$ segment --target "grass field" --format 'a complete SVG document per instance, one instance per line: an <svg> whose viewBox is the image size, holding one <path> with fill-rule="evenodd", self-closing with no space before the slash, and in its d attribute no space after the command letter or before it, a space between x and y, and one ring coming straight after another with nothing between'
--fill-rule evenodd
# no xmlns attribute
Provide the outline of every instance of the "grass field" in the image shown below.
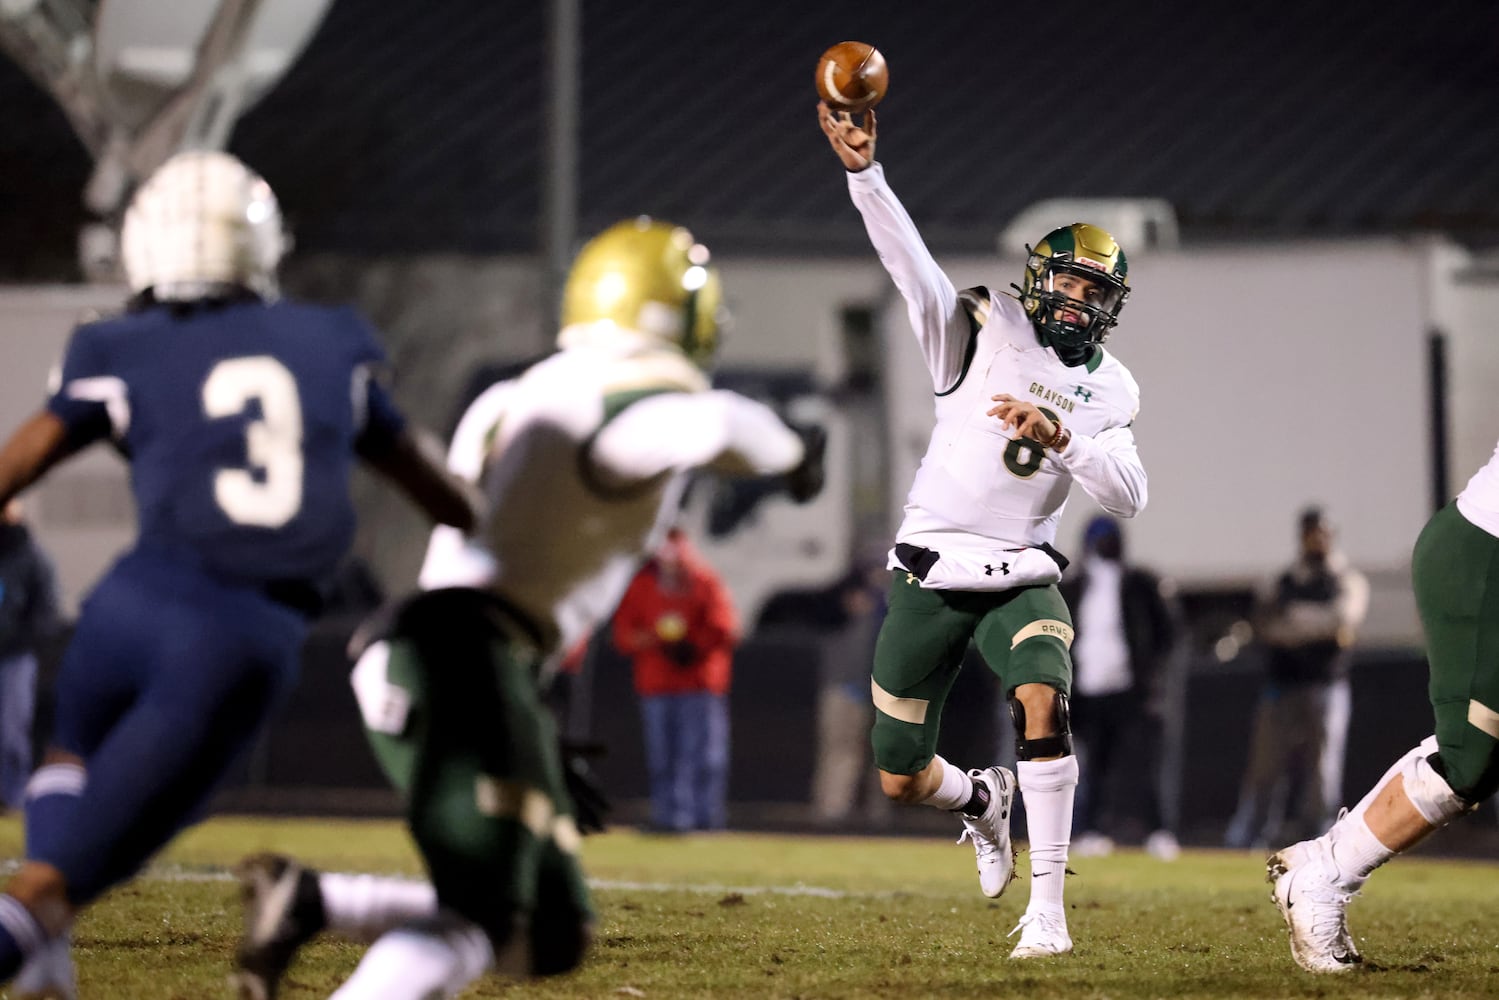
<svg viewBox="0 0 1499 1000"><path fill-rule="evenodd" d="M583 969L560 979L518 985L489 977L463 997L830 997L951 998L1362 997L1491 997L1499 993L1499 865L1408 858L1380 872L1351 910L1353 930L1369 964L1348 976L1313 978L1295 969L1256 854L1191 850L1172 865L1132 852L1075 861L1068 887L1069 923L1077 951L1058 960L1009 962L1007 935L1024 907L1029 883L1021 880L998 902L980 896L969 848L937 840L792 837L730 834L668 839L621 831L587 839L584 855L600 914L599 941ZM182 838L149 874L106 898L82 918L74 934L84 1000L199 1000L226 995L224 982L240 919L234 884L222 874L241 854L258 849L286 850L322 867L395 873L418 872L419 861L396 823L214 819ZM359 960L360 947L330 940L307 948L282 992L285 1000L326 997ZM21 834L15 819L0 820L0 856L19 855Z"/></svg>

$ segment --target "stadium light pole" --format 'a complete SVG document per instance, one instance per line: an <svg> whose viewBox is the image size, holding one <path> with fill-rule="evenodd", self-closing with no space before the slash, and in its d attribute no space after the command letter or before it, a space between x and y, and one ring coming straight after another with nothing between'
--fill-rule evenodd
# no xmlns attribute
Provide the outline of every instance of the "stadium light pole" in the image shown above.
<svg viewBox="0 0 1499 1000"><path fill-rule="evenodd" d="M549 81L545 112L546 147L542 162L543 211L540 222L541 262L541 349L548 347L560 321L560 299L575 239L578 214L578 157L581 25L580 0L549 0L547 38Z"/></svg>

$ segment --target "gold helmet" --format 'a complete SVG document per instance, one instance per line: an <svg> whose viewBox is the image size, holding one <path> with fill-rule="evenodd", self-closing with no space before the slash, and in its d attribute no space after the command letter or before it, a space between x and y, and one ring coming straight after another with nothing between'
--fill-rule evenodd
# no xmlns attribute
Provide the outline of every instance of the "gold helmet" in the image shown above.
<svg viewBox="0 0 1499 1000"><path fill-rule="evenodd" d="M570 330L586 326L630 333L679 347L698 367L708 368L715 352L722 310L722 293L717 270L709 265L710 252L685 228L644 216L614 224L590 240L576 256L563 292L560 341L564 347L571 341Z"/></svg>
<svg viewBox="0 0 1499 1000"><path fill-rule="evenodd" d="M1127 258L1123 250L1109 233L1098 227L1084 223L1074 223L1049 232L1034 248L1029 248L1020 300L1024 309L1049 342L1063 350L1086 348L1105 341L1129 295ZM1054 289L1053 280L1057 273L1071 273L1087 279L1098 287L1098 301L1079 302ZM1069 322L1057 314L1070 304L1069 310L1080 316L1080 322Z"/></svg>

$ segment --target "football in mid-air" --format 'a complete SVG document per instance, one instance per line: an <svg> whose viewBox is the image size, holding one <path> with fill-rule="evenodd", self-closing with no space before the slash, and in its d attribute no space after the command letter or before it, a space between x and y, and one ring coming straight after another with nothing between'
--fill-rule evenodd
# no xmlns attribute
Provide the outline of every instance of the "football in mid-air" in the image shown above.
<svg viewBox="0 0 1499 1000"><path fill-rule="evenodd" d="M888 69L883 55L871 45L857 41L843 41L827 49L818 60L816 72L816 84L819 95L834 111L860 113L874 106L884 97L888 86Z"/></svg>

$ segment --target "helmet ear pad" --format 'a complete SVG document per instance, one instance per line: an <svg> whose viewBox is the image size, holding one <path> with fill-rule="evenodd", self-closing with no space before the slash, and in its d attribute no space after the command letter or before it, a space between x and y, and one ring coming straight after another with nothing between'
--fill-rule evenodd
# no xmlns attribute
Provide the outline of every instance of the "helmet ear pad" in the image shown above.
<svg viewBox="0 0 1499 1000"><path fill-rule="evenodd" d="M1057 347L1076 349L1103 343L1118 320L1118 316L1129 296L1127 259L1123 250L1107 231L1086 223L1073 223L1050 232L1032 248L1028 246L1023 285L1019 288L1022 305L1045 340ZM1102 288L1103 294L1099 302L1085 302L1075 299L1054 287L1055 277L1063 273L1076 275ZM1063 318L1063 311L1078 315L1076 322Z"/></svg>
<svg viewBox="0 0 1499 1000"><path fill-rule="evenodd" d="M227 288L244 288L264 297L273 297L277 291L276 268L289 245L277 199L265 180L232 155L220 151L196 150L173 155L137 189L125 214L121 232L121 261L130 290L137 295L149 291L157 300L187 300L220 293Z"/></svg>

